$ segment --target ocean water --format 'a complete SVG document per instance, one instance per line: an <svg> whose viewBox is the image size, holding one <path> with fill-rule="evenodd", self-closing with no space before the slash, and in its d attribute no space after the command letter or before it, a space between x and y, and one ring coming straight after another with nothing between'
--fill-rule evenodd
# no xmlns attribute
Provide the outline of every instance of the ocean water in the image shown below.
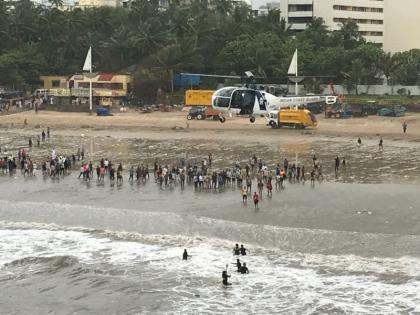
<svg viewBox="0 0 420 315"><path fill-rule="evenodd" d="M242 205L237 189L229 189L219 192L196 192L189 186L182 192L178 186L170 190L160 190L152 182L140 187L126 183L119 187L86 184L69 177L58 182L2 178L0 188L3 192L0 202L0 314L420 314L420 239L416 214L418 207L417 186L395 185L320 184L313 188L301 185L289 185L285 191L274 193L271 199L264 197L258 212L250 205ZM250 274L242 275L235 271L232 249L235 243L244 244L251 254L239 258L249 266ZM232 286L224 287L221 282L221 274L227 265ZM185 247L192 256L187 262L180 258ZM335 201L328 202L326 196L332 196ZM343 194L350 189L352 194Z"/></svg>

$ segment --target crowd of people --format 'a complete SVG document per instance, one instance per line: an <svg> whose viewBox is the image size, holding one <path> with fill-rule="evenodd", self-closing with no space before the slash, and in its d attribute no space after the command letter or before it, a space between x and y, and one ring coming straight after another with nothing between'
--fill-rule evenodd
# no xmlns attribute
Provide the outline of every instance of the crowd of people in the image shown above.
<svg viewBox="0 0 420 315"><path fill-rule="evenodd" d="M160 188L172 188L179 185L183 190L187 184L199 191L221 190L234 187L238 188L244 204L248 202L248 198L252 199L255 209L259 209L259 204L265 192L268 197L272 196L273 190L282 191L285 187L285 182L292 183L305 183L308 179L312 185L324 179L323 172L323 166L316 155L312 155L312 163L309 167L297 162L291 162L286 158L280 163L268 166L263 159L253 155L246 163L237 161L230 167L216 169L213 164L213 157L211 153L199 162L182 159L177 160L170 164L162 163L156 159L151 169L147 163L138 163L124 168L122 163L115 163L105 157L96 162L86 160L84 149L80 147L75 154L67 155L58 155L53 147L50 155L38 165L32 161L29 154L32 149L32 141L29 137L28 148L19 149L16 157L6 156L0 159L0 168L2 173L12 173L19 168L24 176L33 176L35 170L40 169L44 177L49 177L56 179L70 174L76 169L80 170L77 178L87 181L96 180L101 183L108 179L111 183L123 184L124 177L128 177L128 183L139 182L145 183L149 181L152 171L154 181ZM341 169L346 169L347 165L346 158L337 156L334 160L334 169L336 176ZM37 137L37 145L50 139L50 129L48 128ZM379 150L383 150L383 141L380 137L379 144ZM360 138L356 141L358 149L363 144Z"/></svg>

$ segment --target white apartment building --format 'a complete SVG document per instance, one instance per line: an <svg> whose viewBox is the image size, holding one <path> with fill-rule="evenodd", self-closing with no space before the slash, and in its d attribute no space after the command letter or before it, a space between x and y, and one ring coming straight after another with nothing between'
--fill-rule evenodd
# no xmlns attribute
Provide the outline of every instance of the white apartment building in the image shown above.
<svg viewBox="0 0 420 315"><path fill-rule="evenodd" d="M315 17L321 17L330 30L338 30L343 22L349 19L353 20L358 24L360 33L367 41L375 43L382 47L384 45L385 31L385 25L384 0L280 0L280 6L281 14L286 20L293 30L301 30L305 29L307 24Z"/></svg>
<svg viewBox="0 0 420 315"><path fill-rule="evenodd" d="M101 6L117 7L122 6L122 1L120 0L76 0L75 3L76 7L84 8L93 7L103 7Z"/></svg>

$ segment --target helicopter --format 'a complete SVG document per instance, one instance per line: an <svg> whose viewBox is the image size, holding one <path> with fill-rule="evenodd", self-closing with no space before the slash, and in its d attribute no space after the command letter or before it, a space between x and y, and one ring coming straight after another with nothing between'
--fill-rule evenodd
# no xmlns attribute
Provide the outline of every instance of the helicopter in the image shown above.
<svg viewBox="0 0 420 315"><path fill-rule="evenodd" d="M233 86L221 88L215 91L212 97L212 107L220 112L219 117L219 121L223 124L226 120L225 115L235 115L248 117L251 123L255 122L257 116L268 117L272 111L280 110L282 108L290 107L312 103L324 102L329 105L336 103L336 96L332 95L319 95L297 96L284 96L278 97L264 90L258 89L252 84L248 84L255 79L254 75L250 71L246 71L244 76L225 76L219 75L197 74L183 73L180 75L196 75L208 77L213 77L246 80L248 83L242 87ZM307 77L297 77L297 80L302 80Z"/></svg>

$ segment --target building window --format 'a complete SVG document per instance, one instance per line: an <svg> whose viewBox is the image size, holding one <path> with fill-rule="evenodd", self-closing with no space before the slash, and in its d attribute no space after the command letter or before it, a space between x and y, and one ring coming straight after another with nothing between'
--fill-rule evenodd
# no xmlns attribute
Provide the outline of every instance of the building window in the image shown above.
<svg viewBox="0 0 420 315"><path fill-rule="evenodd" d="M288 7L288 11L291 12L309 12L313 11L313 6L311 5L300 5L296 4L298 5L289 5Z"/></svg>
<svg viewBox="0 0 420 315"><path fill-rule="evenodd" d="M359 34L363 36L383 36L383 32L377 31L360 31Z"/></svg>
<svg viewBox="0 0 420 315"><path fill-rule="evenodd" d="M291 24L308 24L312 22L313 20L313 18L311 17L289 17L288 19L288 23Z"/></svg>
<svg viewBox="0 0 420 315"><path fill-rule="evenodd" d="M381 25L383 24L383 20L364 19L363 19L345 18L334 18L333 21L337 23L344 23L348 21L349 20L351 20L357 23L358 24L374 24Z"/></svg>
<svg viewBox="0 0 420 315"><path fill-rule="evenodd" d="M53 88L57 88L60 87L60 80L52 80L52 86Z"/></svg>
<svg viewBox="0 0 420 315"><path fill-rule="evenodd" d="M335 5L333 7L334 10L347 11L363 12L378 13L383 13L383 8L364 7L354 6Z"/></svg>

